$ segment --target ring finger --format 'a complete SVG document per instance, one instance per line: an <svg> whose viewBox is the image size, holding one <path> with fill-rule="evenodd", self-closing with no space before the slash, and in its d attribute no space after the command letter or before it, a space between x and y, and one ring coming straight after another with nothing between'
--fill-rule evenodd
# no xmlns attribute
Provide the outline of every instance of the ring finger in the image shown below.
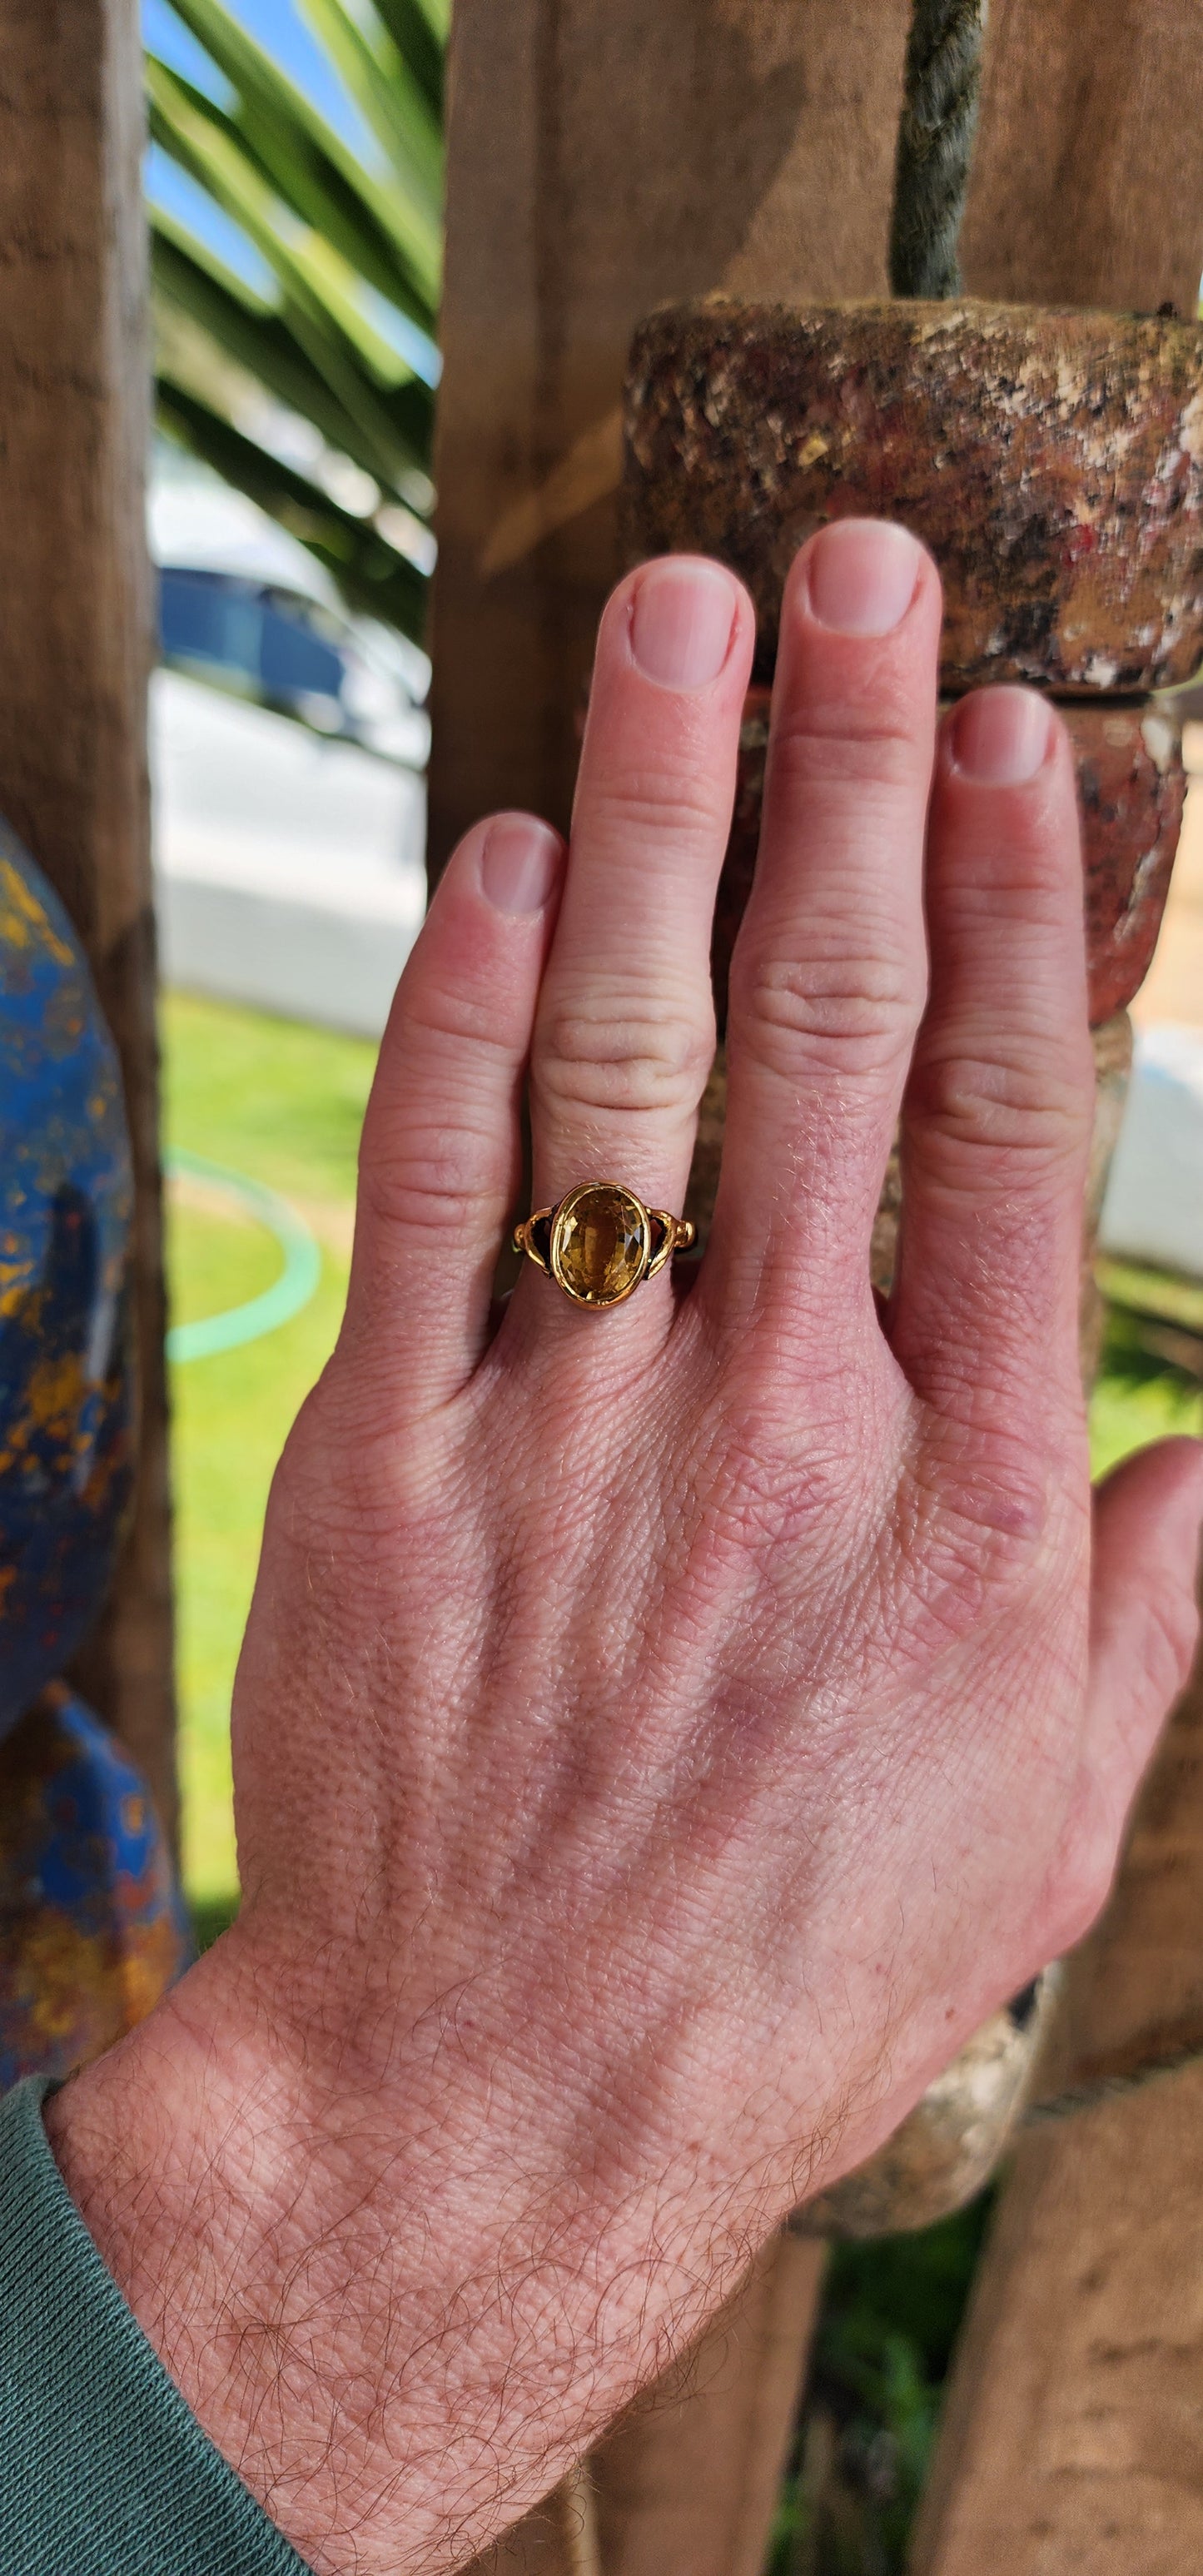
<svg viewBox="0 0 1203 2576"><path fill-rule="evenodd" d="M750 668L754 620L747 594L726 569L700 558L670 556L643 566L618 587L602 617L575 806L565 891L538 1011L530 1068L535 1205L552 1204L584 1181L621 1180L651 1207L679 1210L689 1173L698 1105L715 1047L709 956L714 897L730 820L741 706Z"/></svg>

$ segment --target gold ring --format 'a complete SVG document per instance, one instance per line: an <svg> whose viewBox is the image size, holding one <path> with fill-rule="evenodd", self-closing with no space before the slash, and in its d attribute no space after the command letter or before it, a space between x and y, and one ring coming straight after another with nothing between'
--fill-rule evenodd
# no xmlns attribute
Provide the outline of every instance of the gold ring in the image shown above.
<svg viewBox="0 0 1203 2576"><path fill-rule="evenodd" d="M536 1210L514 1230L513 1245L549 1275L574 1303L597 1311L624 1302L641 1282L656 1275L677 1252L690 1248L695 1238L694 1223L665 1211L650 1209L627 1187L608 1181L582 1185L567 1194L556 1206Z"/></svg>

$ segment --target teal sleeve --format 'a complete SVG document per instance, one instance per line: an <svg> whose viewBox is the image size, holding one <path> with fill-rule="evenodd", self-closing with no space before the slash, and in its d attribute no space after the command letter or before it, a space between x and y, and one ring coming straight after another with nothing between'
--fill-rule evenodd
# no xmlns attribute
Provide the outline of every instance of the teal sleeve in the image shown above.
<svg viewBox="0 0 1203 2576"><path fill-rule="evenodd" d="M120 2295L63 2184L46 2139L40 2110L48 2085L38 2078L20 2083L0 2104L0 2576L305 2576L304 2564L205 2435Z"/></svg>

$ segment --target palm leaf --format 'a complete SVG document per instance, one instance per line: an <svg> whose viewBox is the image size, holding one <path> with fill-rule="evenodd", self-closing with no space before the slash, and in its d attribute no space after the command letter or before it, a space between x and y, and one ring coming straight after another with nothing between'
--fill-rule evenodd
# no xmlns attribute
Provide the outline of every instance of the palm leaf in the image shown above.
<svg viewBox="0 0 1203 2576"><path fill-rule="evenodd" d="M223 78L230 104L222 105L153 52L147 58L148 115L153 139L238 229L267 272L268 284L252 288L188 222L152 209L153 292L163 317L157 415L165 428L300 537L335 577L349 601L421 640L427 579L405 553L405 521L359 519L253 435L258 417L239 390L249 376L276 405L308 421L335 458L343 455L408 507L428 491L435 396L407 355L406 325L434 334L440 278L442 155L440 124L448 0L301 0L312 28L378 147L378 163L351 148L220 0L171 0L176 12Z"/></svg>
<svg viewBox="0 0 1203 2576"><path fill-rule="evenodd" d="M231 143L218 110L207 116L194 106L201 93L182 96L182 85L152 65L151 124L156 140L163 129L158 122L165 100L171 110L170 127L181 163L206 183L212 196L237 222L280 279L283 305L293 336L330 393L374 447L386 480L393 481L398 470L388 453L395 445L389 414L381 398L381 384L412 372L356 307L354 269L318 233L293 225L290 239L281 227L272 193Z"/></svg>
<svg viewBox="0 0 1203 2576"><path fill-rule="evenodd" d="M352 150L273 60L236 22L221 0L171 0L174 9L236 91L243 115L258 113L290 142L305 142L314 156L340 171L349 182L364 182L366 175ZM401 142L389 153L391 186L412 195L424 210L436 242L441 215L441 148L436 130L432 133L430 151L416 129L412 157Z"/></svg>
<svg viewBox="0 0 1203 2576"><path fill-rule="evenodd" d="M285 280L297 275L296 236L322 243L345 263L349 277L367 282L426 330L432 325L437 288L437 241L423 224L410 220L404 204L390 205L382 188L365 179L345 184L298 140L263 116L237 120L152 54L147 61L148 112L151 134L245 230Z"/></svg>
<svg viewBox="0 0 1203 2576"><path fill-rule="evenodd" d="M444 102L444 61L449 28L449 0L375 0L375 9L401 57L405 60L436 118L441 122Z"/></svg>
<svg viewBox="0 0 1203 2576"><path fill-rule="evenodd" d="M443 169L442 141L439 124L401 52L383 28L373 44L342 0L300 0L306 18L333 61L391 161L420 174L436 216L441 208Z"/></svg>
<svg viewBox="0 0 1203 2576"><path fill-rule="evenodd" d="M187 313L233 361L285 406L313 422L331 447L342 452L379 481L399 492L408 476L427 470L434 401L429 388L415 376L396 392L410 397L407 407L396 399L378 408L384 426L381 435L369 434L357 412L338 399L327 374L309 357L297 328L285 310L270 307L167 214L156 211L152 218L151 255L153 281L160 298Z"/></svg>
<svg viewBox="0 0 1203 2576"><path fill-rule="evenodd" d="M335 578L351 605L392 625L415 642L422 642L427 588L425 576L374 527L342 509L310 479L266 451L169 375L162 372L156 380L156 408L162 423L179 441L298 537Z"/></svg>

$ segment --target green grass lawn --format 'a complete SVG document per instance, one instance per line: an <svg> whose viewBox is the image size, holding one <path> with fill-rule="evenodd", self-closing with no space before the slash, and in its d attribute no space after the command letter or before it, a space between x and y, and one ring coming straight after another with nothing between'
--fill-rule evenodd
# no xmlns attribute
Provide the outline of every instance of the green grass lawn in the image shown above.
<svg viewBox="0 0 1203 2576"><path fill-rule="evenodd" d="M270 1479L290 1424L334 1345L345 1294L358 1137L376 1053L370 1044L183 995L168 994L162 1008L165 1140L275 1188L301 1208L322 1245L322 1278L316 1297L292 1321L260 1341L172 1369L175 1542L184 1877L204 1930L231 1910L237 1898L229 1754L229 1707L235 1664L252 1588ZM280 1266L279 1250L265 1228L169 1192L168 1257L172 1321L191 1321L249 1299L270 1283Z"/></svg>

